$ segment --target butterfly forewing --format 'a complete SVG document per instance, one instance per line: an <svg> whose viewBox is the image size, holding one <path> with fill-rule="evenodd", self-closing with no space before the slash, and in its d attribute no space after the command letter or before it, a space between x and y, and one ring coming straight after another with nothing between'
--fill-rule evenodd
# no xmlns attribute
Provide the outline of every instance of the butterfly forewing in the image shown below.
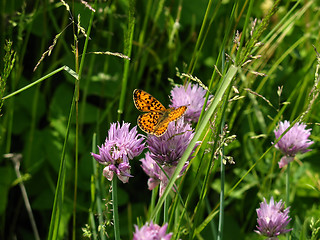
<svg viewBox="0 0 320 240"><path fill-rule="evenodd" d="M148 93L144 91L139 89L135 89L133 93L133 97L134 103L136 107L139 111L146 112L156 111L157 112L162 112L166 111L166 109L158 100Z"/></svg>
<svg viewBox="0 0 320 240"><path fill-rule="evenodd" d="M154 132L153 134L159 137L163 135L166 131L170 122L175 121L181 117L183 115L187 108L186 106L183 106L176 109L172 108L168 109L161 119L160 119L155 127Z"/></svg>
<svg viewBox="0 0 320 240"><path fill-rule="evenodd" d="M169 121L171 121L169 122L174 121L180 118L181 118L187 109L187 107L186 106L183 106L179 107L175 109L170 108L172 109L171 110L168 115L169 115L168 118Z"/></svg>

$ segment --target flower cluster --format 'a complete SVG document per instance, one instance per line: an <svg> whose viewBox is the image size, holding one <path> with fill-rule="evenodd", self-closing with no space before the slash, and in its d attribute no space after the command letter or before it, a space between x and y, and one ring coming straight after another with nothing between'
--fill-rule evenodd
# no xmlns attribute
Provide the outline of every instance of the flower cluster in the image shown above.
<svg viewBox="0 0 320 240"><path fill-rule="evenodd" d="M135 232L133 236L133 240L170 240L172 236L172 233L166 234L167 229L168 225L167 222L164 226L160 227L159 225L151 223L147 223L139 229L139 227L135 225Z"/></svg>
<svg viewBox="0 0 320 240"><path fill-rule="evenodd" d="M281 151L285 156L282 157L279 163L279 168L281 168L288 164L288 163L293 161L294 157L297 153L304 153L312 150L307 148L314 143L309 138L311 129L305 129L306 125L302 123L297 123L276 143L275 147ZM275 138L278 139L285 131L290 125L290 121L283 121L285 122L280 122L278 128L274 130Z"/></svg>
<svg viewBox="0 0 320 240"><path fill-rule="evenodd" d="M193 129L190 124L183 121L183 119L179 119L178 121L169 123L168 129L165 134L160 137L157 137L153 135L149 135L146 141L150 152L150 156L161 165L171 165L176 166L194 135Z"/></svg>
<svg viewBox="0 0 320 240"><path fill-rule="evenodd" d="M146 174L150 177L148 181L148 187L150 191L160 183L160 196L161 196L169 180L168 177L170 178L174 172L179 161L193 137L194 133L189 123L185 123L182 118L175 122L171 122L166 133L160 137L149 135L146 142L148 146L149 152L146 153L145 158L141 160L142 164L142 167ZM185 164L178 177L182 176L189 163L188 160ZM192 157L190 154L189 161ZM159 164L161 167L160 169Z"/></svg>
<svg viewBox="0 0 320 240"><path fill-rule="evenodd" d="M139 155L140 155L145 147L143 141L144 140L143 135L138 134L136 126L129 131L130 123L123 123L121 127L119 123L112 123L108 132L108 135L106 139L104 144L99 148L99 154L91 153L95 160L102 164L107 166L103 169L103 174L110 182L113 178L114 172L123 183L127 183L130 176L131 178L130 172L131 166L130 168L129 160L130 160Z"/></svg>
<svg viewBox="0 0 320 240"><path fill-rule="evenodd" d="M191 126L191 122L197 122L204 104L206 91L197 85L188 84L186 87L175 87L171 92L171 107L187 106L188 108L184 118L169 123L167 130L163 135L159 137L152 135L148 135L146 142L149 151L145 154L145 158L141 160L143 170L149 176L148 187L151 190L160 185L160 196L162 195L181 158L188 146L194 136L194 131ZM138 134L136 126L130 130L130 123L122 123L122 127L119 123L112 123L109 130L105 143L99 149L99 154L90 153L99 163L106 165L103 172L104 176L111 181L115 175L124 183L128 182L130 176L131 177L129 160L141 154L145 147L144 139L143 135ZM149 239L160 240L170 240L173 234L172 233L166 234L168 223L161 227L152 223L147 223L139 229L136 225L133 240L145 240ZM178 176L181 177L185 171L192 156L193 150Z"/></svg>
<svg viewBox="0 0 320 240"><path fill-rule="evenodd" d="M202 88L202 87L195 84L193 86L190 82L187 86L182 86L182 85L174 87L171 91L171 102L170 107L174 107L176 108L182 106L188 106L188 108L184 116L185 120L189 122L198 122L201 113L205 100L206 90ZM213 97L211 96L210 96L209 100ZM208 100L207 105L210 104Z"/></svg>
<svg viewBox="0 0 320 240"><path fill-rule="evenodd" d="M168 183L170 178L174 172L176 168L175 166L165 165L161 165L161 169L158 164L155 160L150 157L150 153L148 151L145 156L145 158L141 159L142 165L142 167L145 172L149 177L148 182L148 189L151 190L158 186L160 183L160 189L159 194L161 197ZM182 176L187 167L189 163L188 160L184 165L179 175L178 174L178 178Z"/></svg>
<svg viewBox="0 0 320 240"><path fill-rule="evenodd" d="M171 91L171 103L170 107L177 108L181 106L187 106L187 109L183 117L175 122L170 122L166 131L162 136L158 137L153 135L149 135L146 141L149 151L141 161L142 163L142 168L149 177L148 182L148 189L151 190L160 184L160 196L162 195L181 158L193 137L194 133L193 129L191 126L191 122L197 122L198 120L204 104L206 91L201 87L197 85L191 85L190 83L186 86L176 86ZM181 177L185 171L189 163L189 161L192 157L192 152L189 157L188 161L186 161L178 176Z"/></svg>
<svg viewBox="0 0 320 240"><path fill-rule="evenodd" d="M273 197L271 197L269 205L264 198L264 202L260 203L260 208L256 210L258 218L257 219L258 226L256 232L261 235L268 237L271 239L276 240L278 235L284 234L291 231L293 229L285 229L291 220L289 217L289 207L285 209L281 199L278 203L274 201Z"/></svg>

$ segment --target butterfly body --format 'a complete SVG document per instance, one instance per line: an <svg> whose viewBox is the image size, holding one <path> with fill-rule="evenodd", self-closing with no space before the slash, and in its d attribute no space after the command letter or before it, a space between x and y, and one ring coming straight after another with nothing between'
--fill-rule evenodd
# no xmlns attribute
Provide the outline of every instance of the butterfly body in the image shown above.
<svg viewBox="0 0 320 240"><path fill-rule="evenodd" d="M133 98L136 108L140 111L145 113L139 116L137 122L139 127L145 132L159 137L163 135L166 131L169 123L178 119L184 114L188 107L183 106L176 108L165 108L158 100L148 93L142 90L135 89L133 93Z"/></svg>

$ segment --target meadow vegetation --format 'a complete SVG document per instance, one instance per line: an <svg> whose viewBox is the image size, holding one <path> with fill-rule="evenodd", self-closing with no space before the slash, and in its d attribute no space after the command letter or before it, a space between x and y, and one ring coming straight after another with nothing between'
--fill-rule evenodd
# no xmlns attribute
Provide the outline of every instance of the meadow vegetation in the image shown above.
<svg viewBox="0 0 320 240"><path fill-rule="evenodd" d="M0 47L0 93L1 97L0 138L0 239L130 239L147 223L158 224L165 233L163 239L267 239L257 233L257 209L274 200L283 218L288 215L291 221L283 226L279 239L320 239L320 166L319 162L320 118L319 90L320 44L320 14L318 1L266 0L262 1L194 0L132 0L48 1L1 0ZM167 132L162 136L148 135L137 126L139 102L133 100L133 89L142 89L156 98L167 108L176 107L185 100L190 100L181 111L182 118L169 124ZM302 147L287 153L283 144L288 148ZM197 88L195 97L187 86ZM111 130L122 135L118 138L112 137ZM150 169L150 158L157 159ZM119 171L120 164L129 162Z"/></svg>

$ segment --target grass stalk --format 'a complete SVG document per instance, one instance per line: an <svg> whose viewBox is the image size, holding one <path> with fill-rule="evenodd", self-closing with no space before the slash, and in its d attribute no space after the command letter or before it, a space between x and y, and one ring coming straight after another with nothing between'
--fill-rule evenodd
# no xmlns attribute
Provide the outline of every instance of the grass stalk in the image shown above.
<svg viewBox="0 0 320 240"><path fill-rule="evenodd" d="M202 182L202 187L200 191L199 198L199 200L194 210L193 222L192 226L192 231L190 235L189 239L191 239L195 236L194 234L196 226L201 220L201 214L202 216L200 209L203 202L206 198L207 191L211 175L210 174L213 169L212 169L214 158L214 152L211 152L211 154L210 161L208 162L206 167L207 169L204 174L204 178ZM195 186L193 187L198 186L199 179L201 175L201 169L204 169L204 163L203 158L204 154L203 154L198 167L195 179L194 180L195 184L192 184ZM215 150L218 140L218 139L214 140L215 145L211 148ZM195 189L191 188L191 192L195 191L193 190ZM217 167L217 164L213 165ZM202 138L205 139L205 136ZM186 202L189 204L189 201ZM212 130L207 130L210 131Z"/></svg>
<svg viewBox="0 0 320 240"><path fill-rule="evenodd" d="M32 229L34 233L34 236L36 240L40 240L40 238L38 230L34 216L32 210L28 196L23 180L20 173L20 162L22 157L20 154L16 154L11 157L13 162L15 171L17 176L18 181L19 179L19 184L24 202L25 202L26 209L29 217Z"/></svg>
<svg viewBox="0 0 320 240"><path fill-rule="evenodd" d="M129 19L128 28L125 37L124 54L130 58L131 56L132 47L133 41L133 37L135 22L134 13L135 9L135 0L130 0L129 3ZM126 94L128 78L129 72L130 60L126 59L124 59L124 66L121 89L121 93L120 97L118 113L118 120L120 120L121 116L123 113L124 106L126 101Z"/></svg>
<svg viewBox="0 0 320 240"><path fill-rule="evenodd" d="M73 224L72 239L75 240L76 238L76 219L77 197L77 193L78 173L78 159L79 147L78 149L79 143L79 89L79 85L80 83L79 78L75 81L75 89L76 94L75 103L76 125L75 136L76 134L75 141L75 158L74 177L74 192L73 211ZM78 59L78 43L76 46L76 54L75 58ZM76 60L77 64L78 60Z"/></svg>
<svg viewBox="0 0 320 240"><path fill-rule="evenodd" d="M223 239L224 221L224 209L225 203L224 205L225 195L225 172L224 153L224 146L222 146L220 158L220 182L221 180L220 193L219 219L218 228L218 233L217 240L221 240ZM220 134L223 134L225 122L224 120L225 118L224 116L226 111L226 107L228 103L228 97L230 93L231 87L229 87L227 91L228 91L224 100L224 103L223 114L220 126Z"/></svg>
<svg viewBox="0 0 320 240"><path fill-rule="evenodd" d="M87 32L87 35L85 41L80 63L80 68L78 62L79 57L78 53L78 40L76 36L74 40L75 42L75 51L76 49L75 55L76 69L79 71L75 71L78 73L78 77L75 82L76 96L75 100L76 114L76 129L75 150L75 167L74 188L74 192L73 213L73 240L77 239L76 238L76 227L77 193L78 173L79 141L79 100L80 82L82 74L83 68L85 62L85 58L90 37L91 29L93 23L94 15L95 11L91 11L91 15ZM95 4L96 4L96 0L95 0Z"/></svg>
<svg viewBox="0 0 320 240"><path fill-rule="evenodd" d="M168 200L169 196L167 196L164 203L164 210L163 208L164 212L163 219L163 223L168 223L168 217L169 205Z"/></svg>
<svg viewBox="0 0 320 240"><path fill-rule="evenodd" d="M225 181L225 166L223 156L220 156L220 170L221 174L220 178L221 182L220 191L220 203L219 216L218 233L217 240L221 240L223 239L223 235L224 217L224 203L225 195L224 197L225 187L224 189Z"/></svg>
<svg viewBox="0 0 320 240"><path fill-rule="evenodd" d="M75 92L74 94L72 102L72 103L70 108L68 121L66 131L63 147L61 155L59 172L58 177L56 188L54 201L53 205L51 218L49 230L48 235L48 240L55 239L59 238L58 237L59 225L61 217L63 205L64 195L65 180L66 166L66 161L65 157L66 151L66 147L69 135L70 127L75 104Z"/></svg>
<svg viewBox="0 0 320 240"><path fill-rule="evenodd" d="M71 70L71 69L66 66L63 66L59 68L44 76L30 84L10 94L2 98L4 100L14 96L18 94L39 83L40 83L50 77L63 70L65 70L70 73L69 71L73 72L72 76L73 75L76 75L77 77L77 74Z"/></svg>
<svg viewBox="0 0 320 240"><path fill-rule="evenodd" d="M204 42L206 38L206 31L207 33L209 29L207 25L207 22L209 18L209 14L212 7L214 1L213 0L209 0L206 10L206 12L204 16L200 30L199 35L197 39L196 45L193 52L190 63L189 64L188 73L193 74L194 69L195 67ZM213 20L213 18L211 18L211 23Z"/></svg>
<svg viewBox="0 0 320 240"><path fill-rule="evenodd" d="M232 26L232 21L231 21L235 13L235 8L236 10L237 3L234 3L232 10L232 11L230 14L229 23L225 34L221 45L220 47L218 56L216 61L215 66L220 66L220 60L221 62L221 66L224 66L225 64L225 53L226 43L229 38L229 36ZM208 99L209 99L210 92L207 92L205 100L199 119L196 129L198 128L198 123L199 125L200 121L202 118L206 108ZM215 68L212 75L211 74L211 78L209 82L209 87L208 85L209 90L212 90L213 85L216 74L216 68ZM212 22L212 20L210 23L211 26ZM227 69L225 68L224 68L225 70Z"/></svg>

